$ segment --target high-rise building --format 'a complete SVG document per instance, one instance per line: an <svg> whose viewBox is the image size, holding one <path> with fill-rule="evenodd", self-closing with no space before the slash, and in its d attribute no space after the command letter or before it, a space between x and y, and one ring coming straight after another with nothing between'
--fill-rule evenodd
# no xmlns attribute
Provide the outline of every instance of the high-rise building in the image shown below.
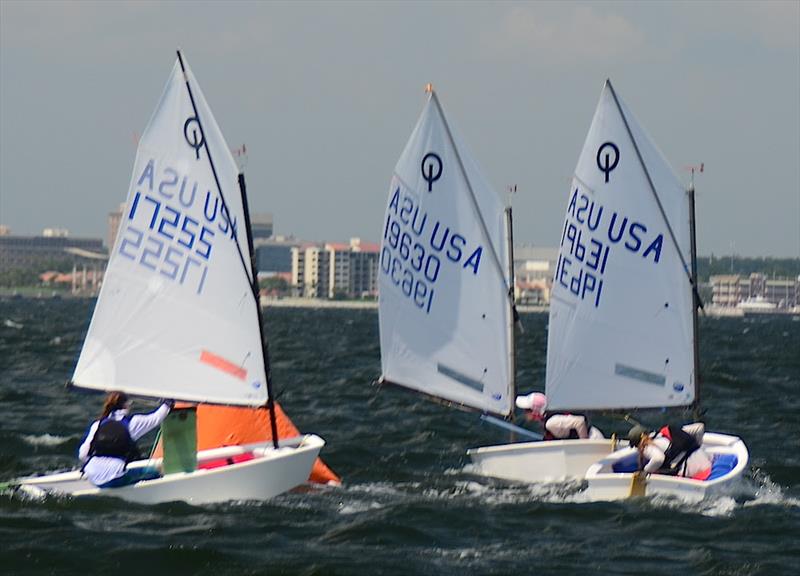
<svg viewBox="0 0 800 576"><path fill-rule="evenodd" d="M251 216L251 228L254 241L261 239L267 239L273 236L273 215L270 213L253 213Z"/></svg>
<svg viewBox="0 0 800 576"><path fill-rule="evenodd" d="M292 283L295 294L302 297L311 298L327 298L329 293L330 267L330 255L323 245L311 244L292 248Z"/></svg>
<svg viewBox="0 0 800 576"><path fill-rule="evenodd" d="M272 236L271 238L265 239L255 239L254 242L258 272L263 273L283 273L292 271L292 248L302 245L299 241L292 237Z"/></svg>
<svg viewBox="0 0 800 576"><path fill-rule="evenodd" d="M295 247L291 249L292 259L292 283L296 295L313 298L360 298L377 296L379 245L363 243L357 238L353 238L349 244L339 243L315 244Z"/></svg>

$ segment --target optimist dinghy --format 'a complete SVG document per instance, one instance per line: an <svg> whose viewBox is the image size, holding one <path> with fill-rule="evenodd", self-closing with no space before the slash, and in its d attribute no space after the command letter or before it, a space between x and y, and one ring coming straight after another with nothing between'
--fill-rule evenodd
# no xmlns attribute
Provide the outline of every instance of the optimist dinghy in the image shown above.
<svg viewBox="0 0 800 576"><path fill-rule="evenodd" d="M399 385L451 406L503 417L511 416L514 405L514 344L513 273L510 234L510 214L451 130L435 92L429 84L427 103L396 165L391 182L384 221L379 266L379 315L382 373L379 383Z"/></svg>
<svg viewBox="0 0 800 576"><path fill-rule="evenodd" d="M572 181L551 298L546 385L551 409L561 411L614 411L630 413L638 409L667 408L699 408L699 371L697 311L701 304L697 290L693 181L687 191L657 148L607 81L604 87ZM644 493L680 495L693 500L740 477L748 462L748 451L740 438L726 434L706 433L701 446L712 456L712 474L706 481L652 474L646 481ZM629 497L632 491L632 474L638 467L633 448L624 448L591 465L586 473L590 498L604 500Z"/></svg>
<svg viewBox="0 0 800 576"><path fill-rule="evenodd" d="M305 482L324 441L314 434L278 439L267 348L263 335L251 230L244 181L194 76L180 53L160 102L140 141L125 211L96 307L72 380L74 387L123 392L141 397L171 398L188 402L248 407L268 407L273 441L211 449L176 456L177 466L164 462L165 476L121 488L97 489L76 471L15 481L23 490L77 495L107 495L147 504L176 500L197 504L232 500L272 498ZM161 458L129 463L132 468L162 464ZM165 459L169 459L172 443L165 433ZM192 426L187 437L194 440Z"/></svg>
<svg viewBox="0 0 800 576"><path fill-rule="evenodd" d="M515 321L511 210L504 206L450 126L435 92L429 87L429 99L396 166L391 183L384 221L379 273L380 299L379 308L382 372L380 382L398 385L450 406L481 413L483 419L515 432L519 436L542 437L512 424L516 392L514 327ZM479 474L517 481L538 481L573 476L582 477L589 465L612 451L610 439L582 444L566 464L563 456L573 441L519 443L468 450ZM548 456L531 465L529 458L531 452Z"/></svg>

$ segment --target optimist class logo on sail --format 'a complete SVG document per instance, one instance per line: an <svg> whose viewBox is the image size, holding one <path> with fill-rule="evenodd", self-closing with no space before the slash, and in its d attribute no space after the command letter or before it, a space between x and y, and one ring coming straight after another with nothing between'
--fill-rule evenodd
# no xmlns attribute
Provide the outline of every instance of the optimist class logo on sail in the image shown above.
<svg viewBox="0 0 800 576"><path fill-rule="evenodd" d="M117 250L119 255L150 271L179 284L190 286L198 295L203 292L216 238L228 236L235 238L237 231L237 219L231 217L216 193L203 187L197 180L170 165L159 166L152 157L141 171L136 181L135 191L124 216L125 228Z"/></svg>
<svg viewBox="0 0 800 576"><path fill-rule="evenodd" d="M380 258L380 270L402 294L413 302L416 307L430 314L434 304L437 283L443 266L455 268L457 273L477 275L480 267L483 249L481 245L473 243L453 227L439 219L434 220L422 207L417 195L407 187L395 176L386 212ZM434 179L426 181L431 183Z"/></svg>

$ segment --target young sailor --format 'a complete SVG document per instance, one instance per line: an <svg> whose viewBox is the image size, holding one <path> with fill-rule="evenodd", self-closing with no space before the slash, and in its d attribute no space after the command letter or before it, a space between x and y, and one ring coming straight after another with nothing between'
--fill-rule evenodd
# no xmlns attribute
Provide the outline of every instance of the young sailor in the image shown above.
<svg viewBox="0 0 800 576"><path fill-rule="evenodd" d="M546 413L547 397L541 393L533 393L523 396L516 396L516 406L526 411L527 420L542 421L545 433L544 440L568 439L603 439L603 433L598 429L590 425L587 416L580 414Z"/></svg>
<svg viewBox="0 0 800 576"><path fill-rule="evenodd" d="M712 460L702 447L704 431L704 425L701 421L681 427L673 425L665 426L656 433L651 433L643 427L638 425L631 429L628 436L630 445L639 448L640 462L647 462L642 469L645 474L653 473L674 475L701 480L707 479L711 472Z"/></svg>
<svg viewBox="0 0 800 576"><path fill-rule="evenodd" d="M137 440L161 424L169 413L174 403L167 400L153 412L146 414L129 415L130 403L126 394L119 392L110 392L106 398L100 418L92 423L78 451L79 460L83 463L82 471L93 484L101 488L111 488L129 485L142 480L157 478L161 475L156 468L148 467L127 470L127 462L141 458L136 444Z"/></svg>

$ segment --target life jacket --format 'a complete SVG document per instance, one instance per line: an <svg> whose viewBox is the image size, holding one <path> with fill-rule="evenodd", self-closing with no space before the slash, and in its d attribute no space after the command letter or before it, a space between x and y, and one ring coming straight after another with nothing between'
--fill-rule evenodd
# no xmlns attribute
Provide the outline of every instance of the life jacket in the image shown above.
<svg viewBox="0 0 800 576"><path fill-rule="evenodd" d="M111 457L123 459L126 463L142 458L138 447L131 437L128 427L130 416L126 416L120 420L105 418L101 420L96 430L89 449L89 458L96 456Z"/></svg>
<svg viewBox="0 0 800 576"><path fill-rule="evenodd" d="M659 432L660 435L671 441L665 452L664 461L661 467L657 472L659 474L674 475L678 475L685 472L685 467L689 457L693 453L700 448L700 445L694 437L683 430L680 426L670 425L662 428Z"/></svg>
<svg viewBox="0 0 800 576"><path fill-rule="evenodd" d="M588 417L584 414L576 413L578 414L566 413L547 413L543 421L544 431L544 440L571 439L579 439L580 437L577 429L571 427L569 434L566 438L556 438L547 428L547 421L555 415L579 416L583 418L586 424L587 432L591 427Z"/></svg>

